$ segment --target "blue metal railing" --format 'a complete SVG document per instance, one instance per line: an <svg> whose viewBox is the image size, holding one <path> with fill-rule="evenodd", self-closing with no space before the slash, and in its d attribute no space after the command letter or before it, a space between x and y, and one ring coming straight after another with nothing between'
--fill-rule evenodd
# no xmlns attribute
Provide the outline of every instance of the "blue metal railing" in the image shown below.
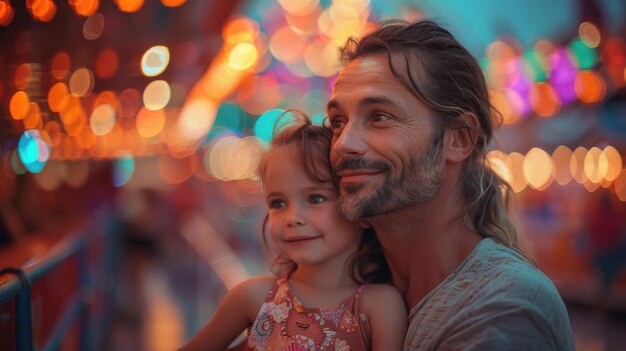
<svg viewBox="0 0 626 351"><path fill-rule="evenodd" d="M89 270L89 249L93 246L102 243L106 246L100 267L104 270L100 275L102 280L110 275L116 260L117 251L116 224L109 210L103 209L96 214L88 227L71 235L63 240L36 263L23 267L10 267L0 270L0 278L9 277L0 287L0 306L14 301L15 342L17 351L32 351L34 347L33 333L31 285L42 278L52 274L54 269L73 256L78 260L76 265L78 281L78 288L68 304L57 318L50 334L39 349L44 350L57 350L73 325L77 322L80 328L78 349L83 350L92 350L96 348L102 335L103 325L96 325L89 315L89 300L99 287L98 282L99 277L94 275ZM100 291L104 296L105 303L110 303L112 288L105 291ZM108 316L102 316L99 321L106 322ZM54 301L45 301L45 294L43 303L57 303ZM106 314L109 308L104 308ZM106 284L99 284L107 288Z"/></svg>

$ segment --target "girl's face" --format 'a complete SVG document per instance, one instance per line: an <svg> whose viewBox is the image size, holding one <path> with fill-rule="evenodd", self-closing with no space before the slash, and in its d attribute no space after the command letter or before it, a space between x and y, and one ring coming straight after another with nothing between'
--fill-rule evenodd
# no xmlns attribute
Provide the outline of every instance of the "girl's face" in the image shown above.
<svg viewBox="0 0 626 351"><path fill-rule="evenodd" d="M357 251L363 231L359 225L348 221L339 214L337 206L337 192L331 182L321 183L310 178L306 173L299 148L293 144L272 150L268 156L267 167L263 178L269 217L269 230L270 236L278 250L300 266L307 265L337 264L343 266L349 257Z"/></svg>

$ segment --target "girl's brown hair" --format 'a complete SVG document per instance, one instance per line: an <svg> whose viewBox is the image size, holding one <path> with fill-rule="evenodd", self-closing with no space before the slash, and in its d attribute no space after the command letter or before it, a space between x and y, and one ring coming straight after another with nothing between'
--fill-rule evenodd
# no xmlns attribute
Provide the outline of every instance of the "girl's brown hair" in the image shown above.
<svg viewBox="0 0 626 351"><path fill-rule="evenodd" d="M288 146L297 146L299 151L305 172L314 181L323 183L332 182L336 190L337 186L331 172L329 157L332 135L332 131L324 126L314 125L309 117L303 112L291 110L282 115L277 121L269 148L260 159L257 170L258 175L263 182L269 163L270 156L274 150ZM384 258L380 244L373 229L369 228L364 231L358 251L351 258L347 264L354 280L359 283L390 283L390 271ZM263 224L263 242L266 249L270 254L272 262L272 271L276 274L289 274L297 269L297 265L292 260L273 249L267 236L267 226L269 215L266 215Z"/></svg>

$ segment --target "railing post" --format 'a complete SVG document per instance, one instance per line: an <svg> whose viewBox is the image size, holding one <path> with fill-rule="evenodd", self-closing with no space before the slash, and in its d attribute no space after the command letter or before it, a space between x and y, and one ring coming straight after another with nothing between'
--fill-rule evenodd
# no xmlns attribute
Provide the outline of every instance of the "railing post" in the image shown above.
<svg viewBox="0 0 626 351"><path fill-rule="evenodd" d="M30 283L24 272L21 269L9 267L0 271L0 275L10 273L15 275L19 278L21 286L19 293L15 298L15 302L16 340L16 351L33 351L32 326L31 291Z"/></svg>

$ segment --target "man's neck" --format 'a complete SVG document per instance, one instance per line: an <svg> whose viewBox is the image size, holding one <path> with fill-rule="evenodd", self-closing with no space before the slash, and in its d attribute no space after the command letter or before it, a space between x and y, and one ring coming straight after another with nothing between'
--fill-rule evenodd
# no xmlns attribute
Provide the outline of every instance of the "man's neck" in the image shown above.
<svg viewBox="0 0 626 351"><path fill-rule="evenodd" d="M427 204L367 219L376 231L391 270L394 284L403 296L408 307L413 307L446 278L453 273L481 240L481 236L465 223L463 218L455 219L455 214L459 212L458 202L451 199L444 201L436 198Z"/></svg>

